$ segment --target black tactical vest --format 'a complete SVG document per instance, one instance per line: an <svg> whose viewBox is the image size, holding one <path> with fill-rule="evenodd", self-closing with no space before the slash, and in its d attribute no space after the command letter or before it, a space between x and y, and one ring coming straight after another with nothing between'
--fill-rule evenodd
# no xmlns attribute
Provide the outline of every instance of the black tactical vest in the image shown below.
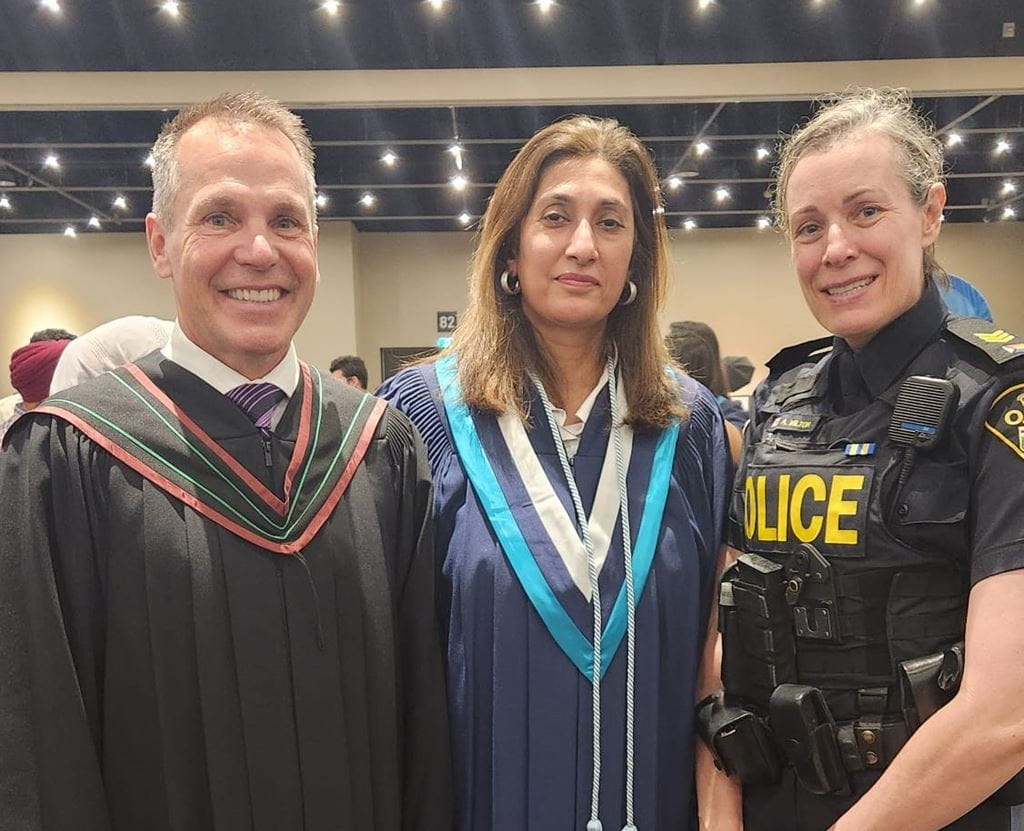
<svg viewBox="0 0 1024 831"><path fill-rule="evenodd" d="M837 720L853 719L865 713L897 713L896 668L899 662L937 652L963 638L969 582L969 533L967 522L970 483L963 413L982 390L983 377L958 355L947 337L927 345L889 389L864 409L848 415L836 415L827 390L830 356L783 373L759 405L757 423L751 425L733 496L731 537L735 546L779 564L792 636L784 629L755 634L765 642L752 645L730 633L729 616L746 605L764 605L764 597L743 595L730 584L723 592L724 678L727 692L762 710L777 683L799 683L821 688ZM937 447L917 454L902 487L897 488L904 451L886 437L901 381L913 374L950 379L959 390L959 406ZM795 646L795 661L781 658L767 671L737 658L736 649L762 655L793 648L775 641L780 633Z"/></svg>

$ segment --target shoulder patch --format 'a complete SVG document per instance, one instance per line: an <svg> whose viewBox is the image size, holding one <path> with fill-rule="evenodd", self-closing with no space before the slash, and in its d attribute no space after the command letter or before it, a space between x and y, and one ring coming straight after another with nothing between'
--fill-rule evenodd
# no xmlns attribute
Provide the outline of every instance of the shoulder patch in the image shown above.
<svg viewBox="0 0 1024 831"><path fill-rule="evenodd" d="M981 318L960 318L956 317L947 321L946 327L948 331L959 339L981 350L996 362L1002 364L1019 357L1024 357L1024 335L1011 333Z"/></svg>
<svg viewBox="0 0 1024 831"><path fill-rule="evenodd" d="M1008 388L995 399L986 420L985 426L995 437L1006 445L1024 461L1024 384L1018 384Z"/></svg>

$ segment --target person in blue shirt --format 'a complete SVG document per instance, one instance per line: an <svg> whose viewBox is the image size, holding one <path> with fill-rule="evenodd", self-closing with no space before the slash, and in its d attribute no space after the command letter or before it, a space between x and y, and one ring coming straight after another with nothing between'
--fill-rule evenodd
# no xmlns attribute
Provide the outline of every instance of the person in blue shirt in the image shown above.
<svg viewBox="0 0 1024 831"><path fill-rule="evenodd" d="M956 275L949 274L950 285L941 291L942 298L949 311L957 316L982 318L990 322L994 321L992 313L986 300L979 290L966 280Z"/></svg>

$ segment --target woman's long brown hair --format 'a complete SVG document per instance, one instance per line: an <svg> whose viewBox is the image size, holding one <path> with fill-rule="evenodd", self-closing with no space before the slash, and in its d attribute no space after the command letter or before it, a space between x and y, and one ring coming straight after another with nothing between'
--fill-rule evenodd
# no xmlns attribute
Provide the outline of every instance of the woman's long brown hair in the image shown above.
<svg viewBox="0 0 1024 831"><path fill-rule="evenodd" d="M614 307L607 320L604 348L607 354L616 345L628 404L627 424L644 431L661 428L684 413L666 367L670 362L658 325L657 314L667 290L667 238L656 170L651 157L636 136L613 120L574 116L542 128L521 148L500 179L483 217L471 268L469 306L447 350L458 354L458 370L463 399L471 407L496 414L516 409L527 418L527 369L532 369L553 392L552 374L522 308L521 297L507 295L498 284L508 259L515 256L522 222L532 202L542 174L550 165L566 159L595 157L605 160L623 175L630 187L636 232L628 277L638 286L635 303Z"/></svg>

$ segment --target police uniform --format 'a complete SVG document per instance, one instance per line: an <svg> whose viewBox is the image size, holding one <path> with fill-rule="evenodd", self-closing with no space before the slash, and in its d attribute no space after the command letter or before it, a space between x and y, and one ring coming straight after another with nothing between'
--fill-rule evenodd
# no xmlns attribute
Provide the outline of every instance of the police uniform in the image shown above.
<svg viewBox="0 0 1024 831"><path fill-rule="evenodd" d="M968 592L980 579L1024 566L1024 489L1012 486L1024 472L1024 339L982 320L950 317L930 280L920 301L855 353L838 337L823 358L811 355L827 341L786 349L769 364L772 373L758 397L735 487L730 521L733 545L748 554L724 578L720 621L724 642L723 675L727 700L754 713L765 725L783 768L765 783L743 786L746 831L823 831L872 785L928 710L917 710L900 666L920 667L916 659L934 655L946 681L962 668L952 644L963 640ZM987 801L948 828L1009 830L1012 808ZM911 375L948 380L949 417L901 387ZM912 452L889 435L894 409L915 429L933 430L934 446Z"/></svg>

